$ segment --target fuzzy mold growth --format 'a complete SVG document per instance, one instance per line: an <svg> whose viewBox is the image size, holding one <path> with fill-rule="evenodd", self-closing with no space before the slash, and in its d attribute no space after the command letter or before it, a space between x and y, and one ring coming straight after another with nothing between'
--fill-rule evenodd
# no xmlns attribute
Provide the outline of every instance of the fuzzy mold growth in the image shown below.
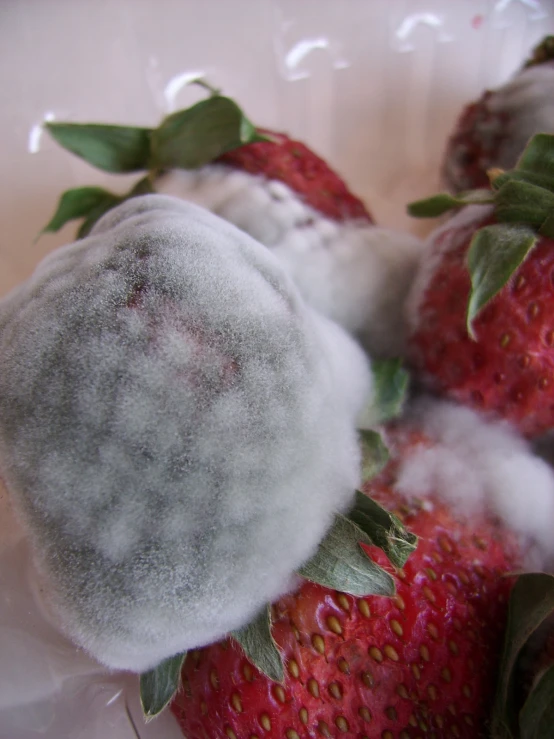
<svg viewBox="0 0 554 739"><path fill-rule="evenodd" d="M287 273L271 253L245 233L199 207L166 196L148 195L128 201L101 218L89 237L52 253L32 277L0 302L0 470L29 534L51 607L64 630L103 664L141 671L174 654L212 641L248 622L260 607L290 588L293 571L312 555L337 511L347 508L360 477L355 419L371 388L368 360L348 334L305 304Z"/></svg>

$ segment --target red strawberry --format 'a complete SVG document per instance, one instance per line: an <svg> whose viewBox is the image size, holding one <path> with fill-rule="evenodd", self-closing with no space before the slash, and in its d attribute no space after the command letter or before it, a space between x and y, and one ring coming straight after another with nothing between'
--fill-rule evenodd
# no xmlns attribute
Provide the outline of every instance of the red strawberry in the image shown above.
<svg viewBox="0 0 554 739"><path fill-rule="evenodd" d="M329 218L340 221L354 219L372 223L371 217L362 201L351 193L343 181L329 166L326 162L300 141L291 139L285 134L260 129L259 133L269 136L273 140L250 143L226 153L216 161L253 175L260 175L269 180L279 180L300 196L302 201Z"/></svg>
<svg viewBox="0 0 554 739"><path fill-rule="evenodd" d="M232 99L215 94L191 107L169 115L155 129L55 122L46 126L60 144L98 167L112 172L149 171L124 196L93 187L77 188L63 193L57 211L44 230L53 232L72 219L85 217L77 235L85 236L103 213L130 197L155 191L177 196L201 205L239 228L270 249L285 268L308 304L356 336L372 356L392 357L404 354L406 333L402 302L412 277L420 244L414 236L376 227L362 201L351 193L339 175L306 145L285 135L256 128Z"/></svg>
<svg viewBox="0 0 554 739"><path fill-rule="evenodd" d="M420 434L397 427L389 432L394 456L381 474L365 487L365 492L394 511L420 539L418 548L398 574L397 595L392 599L374 596L355 598L306 582L298 593L284 597L274 607L274 636L285 657L286 677L283 685L273 683L256 670L232 640L190 653L183 670L183 686L171 706L187 739L250 739L255 736L269 739L328 736L374 737L401 739L485 736L511 579L501 577L517 562L518 548L512 537L489 517L468 522L453 514L438 499L426 504L413 500L407 504L394 488L402 458L420 445L432 443ZM376 549L371 555L387 567L383 553Z"/></svg>
<svg viewBox="0 0 554 739"><path fill-rule="evenodd" d="M173 171L158 184L161 189L207 208L245 231L270 249L286 268L306 301L317 310L338 323L357 337L372 356L387 357L402 355L405 350L406 327L402 307L403 298L410 285L421 244L413 235L377 227L361 200L353 195L338 175L306 145L285 135L259 130L273 140L248 143L228 152L198 171Z"/></svg>
<svg viewBox="0 0 554 739"><path fill-rule="evenodd" d="M430 387L458 401L500 416L512 422L528 437L536 436L554 426L554 332L551 317L554 310L554 231L549 221L554 205L554 179L545 171L554 150L554 136L539 135L531 141L514 170L495 176L492 192L481 191L475 200L489 200L492 208L467 208L433 232L424 251L408 304L412 327L409 339L409 352L412 363ZM463 198L456 201L447 195L410 205L413 214L421 216L427 207L436 214L450 207L463 205Z"/></svg>
<svg viewBox="0 0 554 739"><path fill-rule="evenodd" d="M548 36L536 47L531 58L525 65L508 83L493 90L486 90L478 100L465 107L448 142L443 163L443 178L448 189L454 192L488 186L487 170L494 167L512 168L532 135L542 132L554 132L554 107L551 102L554 91L554 37Z"/></svg>
<svg viewBox="0 0 554 739"><path fill-rule="evenodd" d="M554 307L554 243L552 239L542 238L508 285L498 293L474 320L473 328L477 341L470 338L466 326L466 312L471 286L467 263L467 256L472 238L479 228L494 222L489 213L483 215L482 208L454 217L431 235L426 253L413 289L411 312L414 327L410 339L410 359L429 385L458 401L486 411L492 411L513 422L527 436L537 435L554 425L554 333L551 318Z"/></svg>

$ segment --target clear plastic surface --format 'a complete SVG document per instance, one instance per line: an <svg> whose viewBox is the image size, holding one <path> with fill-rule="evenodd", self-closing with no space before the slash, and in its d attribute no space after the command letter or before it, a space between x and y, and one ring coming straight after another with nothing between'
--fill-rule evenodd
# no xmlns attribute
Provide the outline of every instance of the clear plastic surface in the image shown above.
<svg viewBox="0 0 554 739"><path fill-rule="evenodd" d="M554 3L550 0L247 0L80 0L6 0L0 7L0 77L3 94L3 115L0 121L2 172L0 207L0 296L26 277L45 254L74 236L72 225L34 245L33 240L49 218L61 190L89 183L117 187L113 180L59 149L41 130L42 121L56 119L154 125L162 115L192 102L200 94L186 83L201 74L240 102L254 122L302 138L338 169L382 225L422 232L426 224L409 222L404 204L437 188L439 165L446 139L463 103L507 79L542 35L554 32ZM110 674L67 641L42 613L27 542L13 515L6 493L0 487L0 739L133 739L173 739L181 735L169 713L146 725L141 716L136 675Z"/></svg>

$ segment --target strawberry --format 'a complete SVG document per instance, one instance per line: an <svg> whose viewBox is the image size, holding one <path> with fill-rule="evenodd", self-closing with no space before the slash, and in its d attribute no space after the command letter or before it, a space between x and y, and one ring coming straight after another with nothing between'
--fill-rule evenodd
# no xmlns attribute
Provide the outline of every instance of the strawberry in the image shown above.
<svg viewBox="0 0 554 739"><path fill-rule="evenodd" d="M512 168L532 135L542 132L554 133L554 107L551 102L554 91L554 36L547 36L535 49L531 57L509 82L493 90L486 90L478 100L465 107L447 144L443 165L443 179L448 189L454 192L488 186L487 170L493 167Z"/></svg>
<svg viewBox="0 0 554 739"><path fill-rule="evenodd" d="M323 215L338 221L359 220L372 223L372 218L362 201L351 193L343 181L329 166L326 162L303 143L293 139L282 133L259 129L259 133L268 136L270 140L250 143L226 153L216 161L252 175L260 176L269 181L281 181L299 196L302 201Z"/></svg>
<svg viewBox="0 0 554 739"><path fill-rule="evenodd" d="M477 341L471 338L466 328L466 310L471 284L466 262L471 240L477 230L495 221L479 208L454 217L431 235L426 256L413 289L411 312L413 323L409 350L411 362L429 386L460 402L485 411L492 411L511 421L527 436L536 436L554 425L554 338L550 318L554 305L551 276L554 271L554 241L543 237L532 254L521 266L513 280L483 310L472 325Z"/></svg>
<svg viewBox="0 0 554 739"><path fill-rule="evenodd" d="M129 200L103 216L88 238L51 253L25 282L0 301L0 469L8 491L30 537L47 607L66 634L98 661L111 668L146 672L175 654L219 638L248 622L266 604L288 590L295 571L313 556L338 514L349 507L361 471L355 423L371 389L369 366L361 349L344 331L306 306L282 266L265 248L227 222L190 203L158 194ZM312 501L311 490L318 489L317 508Z"/></svg>
<svg viewBox="0 0 554 739"><path fill-rule="evenodd" d="M358 198L354 197L327 164L305 145L282 134L271 134L272 141L250 143L225 154L216 161L195 172L174 171L160 181L159 188L209 209L245 231L269 248L287 268L307 302L357 336L369 353L375 356L388 357L404 353L406 329L401 304L412 278L420 244L416 237L376 226Z"/></svg>
<svg viewBox="0 0 554 739"><path fill-rule="evenodd" d="M357 337L372 356L393 357L405 353L406 326L401 306L412 277L420 244L416 237L377 227L362 201L351 193L337 173L306 145L282 133L276 133L254 126L231 99L213 93L209 98L165 118L156 129L95 124L49 123L46 128L59 143L101 169L121 173L143 169L149 172L122 196L92 186L64 192L57 211L44 231L55 231L70 219L85 217L78 234L86 235L96 220L105 212L130 197L155 191L178 196L208 209L243 230L270 249L288 271L307 303Z"/></svg>
<svg viewBox="0 0 554 739"><path fill-rule="evenodd" d="M420 247L420 241L412 236L376 226L361 200L352 194L338 175L306 145L283 134L260 129L259 133L272 138L268 141L255 142L233 149L197 172L173 172L159 183L160 189L206 207L245 231L271 249L286 267L308 303L355 335L372 356L381 357L399 356L405 352L406 325L401 308L403 298L410 285Z"/></svg>
<svg viewBox="0 0 554 739"><path fill-rule="evenodd" d="M533 139L515 170L494 176L492 192L476 191L465 200L441 196L410 206L414 215L422 214L427 206L435 215L450 207L461 207L466 202L488 202L490 206L466 207L430 235L408 303L411 326L409 341L409 355L414 367L429 387L458 401L500 416L514 423L528 438L538 435L554 426L554 335L550 318L554 309L553 275L554 271L554 232L548 221L554 205L554 180L545 173L554 145L554 136L540 135Z"/></svg>
<svg viewBox="0 0 554 739"><path fill-rule="evenodd" d="M418 548L397 575L397 592L393 600L376 596L357 598L306 582L296 594L284 596L273 606L273 635L285 658L286 674L283 684L273 683L253 667L232 640L191 652L182 671L183 686L171 706L187 739L233 739L334 736L379 737L386 739L407 739L423 736L472 738L485 735L511 579L501 577L515 565L520 554L517 542L496 520L484 515L470 521L454 513L437 498L405 500L397 488L403 461L418 450L434 447L432 440L419 431L398 425L388 427L387 438L393 456L382 472L364 487L364 491L389 508L420 538ZM371 555L387 567L383 553L377 550Z"/></svg>

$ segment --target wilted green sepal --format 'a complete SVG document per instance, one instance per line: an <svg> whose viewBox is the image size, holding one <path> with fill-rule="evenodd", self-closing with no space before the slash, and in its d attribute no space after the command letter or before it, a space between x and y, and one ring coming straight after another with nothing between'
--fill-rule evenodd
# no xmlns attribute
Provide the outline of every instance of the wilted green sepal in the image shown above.
<svg viewBox="0 0 554 739"><path fill-rule="evenodd" d="M373 397L371 413L375 423L382 423L397 417L401 412L406 398L409 381L409 374L402 366L402 360L397 358L377 360L372 361L373 387Z"/></svg>
<svg viewBox="0 0 554 739"><path fill-rule="evenodd" d="M103 203L91 211L86 219L82 223L77 232L77 237L79 240L88 236L93 227L100 218L107 212L120 203L123 199L117 199L116 201L108 203Z"/></svg>
<svg viewBox="0 0 554 739"><path fill-rule="evenodd" d="M348 518L340 514L336 514L334 523L319 546L318 550L314 556L298 570L298 575L329 588L357 596L374 595L394 595L395 589L393 578L373 561L368 558L359 543L371 545L372 541L359 527Z"/></svg>
<svg viewBox="0 0 554 739"><path fill-rule="evenodd" d="M77 235L79 239L87 236L90 232L95 224L104 214L117 205L131 198L142 195L155 193L150 177L146 176L138 181L131 189L128 193L110 202L103 202L91 211L86 219L79 228Z"/></svg>
<svg viewBox="0 0 554 739"><path fill-rule="evenodd" d="M217 88L210 83L202 77L198 77L190 81L190 84L198 86L202 88L208 92L210 96L219 96L221 93L221 89Z"/></svg>
<svg viewBox="0 0 554 739"><path fill-rule="evenodd" d="M259 133L253 123L243 114L241 123L240 134L240 145L259 142L270 141L277 144L278 140L273 136L267 136L264 134Z"/></svg>
<svg viewBox="0 0 554 739"><path fill-rule="evenodd" d="M508 182L522 182L527 183L541 187L554 192L554 181L548 176L530 171L526 170L508 170L510 171L496 173L492 179L491 184L494 190L499 190Z"/></svg>
<svg viewBox="0 0 554 739"><path fill-rule="evenodd" d="M362 459L362 482L367 482L377 475L382 470L389 460L390 457L389 452L381 436L378 432L371 430L359 430Z"/></svg>
<svg viewBox="0 0 554 739"><path fill-rule="evenodd" d="M77 237L79 239L86 237L90 232L97 221L107 212L117 205L133 197L148 194L153 194L155 190L149 177L147 176L138 181L131 189L128 193L120 197L114 196L105 199L92 209L78 230Z"/></svg>
<svg viewBox="0 0 554 739"><path fill-rule="evenodd" d="M152 134L152 157L151 166L158 169L171 168L193 169L206 165L226 152L245 144L267 139L257 133L255 128L235 102L228 97L214 95L186 109L178 111L167 117Z"/></svg>
<svg viewBox="0 0 554 739"><path fill-rule="evenodd" d="M498 221L504 223L510 223L530 226L536 228L540 228L548 214L554 211L554 193L542 186L525 181L509 178L497 192L495 202L495 216Z"/></svg>
<svg viewBox="0 0 554 739"><path fill-rule="evenodd" d="M159 714L169 703L179 688L181 671L186 657L186 652L165 660L153 669L140 675L140 699L144 715L147 720Z"/></svg>
<svg viewBox="0 0 554 739"><path fill-rule="evenodd" d="M456 198L448 193L441 193L430 197L410 203L407 207L409 215L413 217L430 218L437 217L447 212L452 209L460 206Z"/></svg>
<svg viewBox="0 0 554 739"><path fill-rule="evenodd" d="M539 65L554 59L554 36L550 35L546 35L534 48L531 57L525 62L524 67L525 68L536 65Z"/></svg>
<svg viewBox="0 0 554 739"><path fill-rule="evenodd" d="M43 229L41 233L56 232L71 220L90 217L94 213L100 211L104 212L120 202L120 198L112 193L99 187L81 187L65 191L60 198L55 214L49 222Z"/></svg>
<svg viewBox="0 0 554 739"><path fill-rule="evenodd" d="M554 239L554 209L542 223L539 229L539 234L548 238Z"/></svg>
<svg viewBox="0 0 554 739"><path fill-rule="evenodd" d="M434 218L442 215L450 210L460 208L466 205L475 204L489 204L493 202L494 196L488 189L478 189L461 193L455 197L449 193L442 193L417 201L410 203L407 208L409 215L422 218Z"/></svg>
<svg viewBox="0 0 554 739"><path fill-rule="evenodd" d="M145 176L139 180L131 189L128 194L127 198L148 194L152 194L156 192L151 180L150 176Z"/></svg>
<svg viewBox="0 0 554 739"><path fill-rule="evenodd" d="M503 655L499 672L499 679L493 715L493 736L503 739L526 737L523 725L520 732L520 719L525 719L525 712L519 713L522 700L518 694L518 668L519 660L524 658L526 646L530 638L545 621L554 614L554 576L542 573L521 574L513 588L510 599L507 625L505 634ZM533 707L533 702L528 705ZM536 736L531 733L530 737Z"/></svg>
<svg viewBox="0 0 554 739"><path fill-rule="evenodd" d="M541 176L554 185L554 134L538 133L531 138L524 151L520 157L516 165L516 170L534 173Z"/></svg>
<svg viewBox="0 0 554 739"><path fill-rule="evenodd" d="M417 536L407 530L400 520L362 492L356 490L355 505L348 514L348 518L355 523L369 536L373 544L381 548L395 567L402 568L409 557L417 547Z"/></svg>
<svg viewBox="0 0 554 739"><path fill-rule="evenodd" d="M471 279L471 290L467 313L467 327L469 335L475 338L471 323L482 308L503 288L537 242L537 237L534 231L528 227L512 226L501 224L495 224L478 230L473 237L468 254L468 267Z"/></svg>
<svg viewBox="0 0 554 739"><path fill-rule="evenodd" d="M543 673L537 681L532 690L520 713L519 719L520 735L521 739L551 739L554 729L554 665L550 665Z"/></svg>
<svg viewBox="0 0 554 739"><path fill-rule="evenodd" d="M251 623L244 627L231 633L232 638L240 645L246 656L259 670L273 681L282 682L284 678L283 660L271 633L271 610L268 604Z"/></svg>
<svg viewBox="0 0 554 739"><path fill-rule="evenodd" d="M150 157L150 139L151 129L138 127L98 124L85 124L53 122L44 125L54 139L62 146L94 166L105 171L115 173L127 173L147 169Z"/></svg>

